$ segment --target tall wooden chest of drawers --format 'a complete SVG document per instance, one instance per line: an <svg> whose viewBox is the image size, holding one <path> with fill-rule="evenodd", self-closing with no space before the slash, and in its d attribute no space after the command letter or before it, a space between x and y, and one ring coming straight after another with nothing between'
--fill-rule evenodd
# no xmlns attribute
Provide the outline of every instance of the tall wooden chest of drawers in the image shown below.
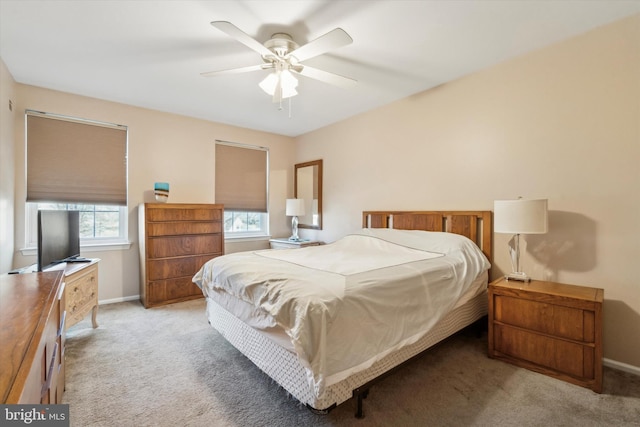
<svg viewBox="0 0 640 427"><path fill-rule="evenodd" d="M489 319L488 352L490 357L500 359L569 382L601 392L603 371L602 362L603 353L602 344L602 319L603 289L534 280L528 283L499 279L489 284Z"/></svg>
<svg viewBox="0 0 640 427"><path fill-rule="evenodd" d="M145 308L203 297L202 291L192 281L193 276L205 262L224 253L223 218L223 205L215 204L181 204L147 203L139 206L139 245L141 261L141 287L140 292L141 300Z"/></svg>

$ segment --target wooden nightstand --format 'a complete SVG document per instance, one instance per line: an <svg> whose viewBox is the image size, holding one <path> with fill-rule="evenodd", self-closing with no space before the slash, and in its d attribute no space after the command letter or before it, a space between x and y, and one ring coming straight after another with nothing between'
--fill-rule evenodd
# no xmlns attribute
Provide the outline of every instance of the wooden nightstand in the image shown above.
<svg viewBox="0 0 640 427"><path fill-rule="evenodd" d="M581 386L591 389L598 393L602 392L603 369L602 364L602 317L603 289L562 284L551 282L534 280L528 283L510 281L500 278L489 285L489 300L488 355L492 357Z"/></svg>
<svg viewBox="0 0 640 427"><path fill-rule="evenodd" d="M272 249L296 249L311 246L315 246L320 245L320 242L316 241L303 240L297 241L292 241L287 238L275 238L270 240L270 245Z"/></svg>

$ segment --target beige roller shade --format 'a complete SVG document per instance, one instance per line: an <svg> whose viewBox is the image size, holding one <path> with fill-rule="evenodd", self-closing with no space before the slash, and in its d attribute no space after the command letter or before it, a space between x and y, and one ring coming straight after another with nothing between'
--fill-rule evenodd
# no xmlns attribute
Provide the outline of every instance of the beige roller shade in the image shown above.
<svg viewBox="0 0 640 427"><path fill-rule="evenodd" d="M106 204L127 205L127 131L125 127L112 125L105 126L91 122L77 121L56 116L27 112L27 202L49 201L73 203Z"/></svg>
<svg viewBox="0 0 640 427"><path fill-rule="evenodd" d="M231 145L227 143L216 142L215 179L215 203L224 204L225 210L234 211L267 212L267 150L260 148L253 148L237 145Z"/></svg>

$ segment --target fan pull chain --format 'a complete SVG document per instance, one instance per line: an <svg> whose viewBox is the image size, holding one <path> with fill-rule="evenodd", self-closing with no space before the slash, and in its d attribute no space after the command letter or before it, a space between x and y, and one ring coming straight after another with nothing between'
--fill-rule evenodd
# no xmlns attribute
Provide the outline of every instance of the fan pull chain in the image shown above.
<svg viewBox="0 0 640 427"><path fill-rule="evenodd" d="M289 102L289 112L288 117L290 120L292 116L291 111L292 111L291 107L292 101L292 97L290 97L288 98Z"/></svg>

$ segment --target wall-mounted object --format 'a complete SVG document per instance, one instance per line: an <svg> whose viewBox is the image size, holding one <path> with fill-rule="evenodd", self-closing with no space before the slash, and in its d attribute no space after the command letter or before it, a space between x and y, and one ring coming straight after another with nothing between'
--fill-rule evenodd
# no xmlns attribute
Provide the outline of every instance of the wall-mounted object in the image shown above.
<svg viewBox="0 0 640 427"><path fill-rule="evenodd" d="M322 194L323 160L316 160L308 162L296 164L294 168L294 194L295 198L304 200L304 204L305 214L298 217L298 227L310 229L322 229Z"/></svg>

